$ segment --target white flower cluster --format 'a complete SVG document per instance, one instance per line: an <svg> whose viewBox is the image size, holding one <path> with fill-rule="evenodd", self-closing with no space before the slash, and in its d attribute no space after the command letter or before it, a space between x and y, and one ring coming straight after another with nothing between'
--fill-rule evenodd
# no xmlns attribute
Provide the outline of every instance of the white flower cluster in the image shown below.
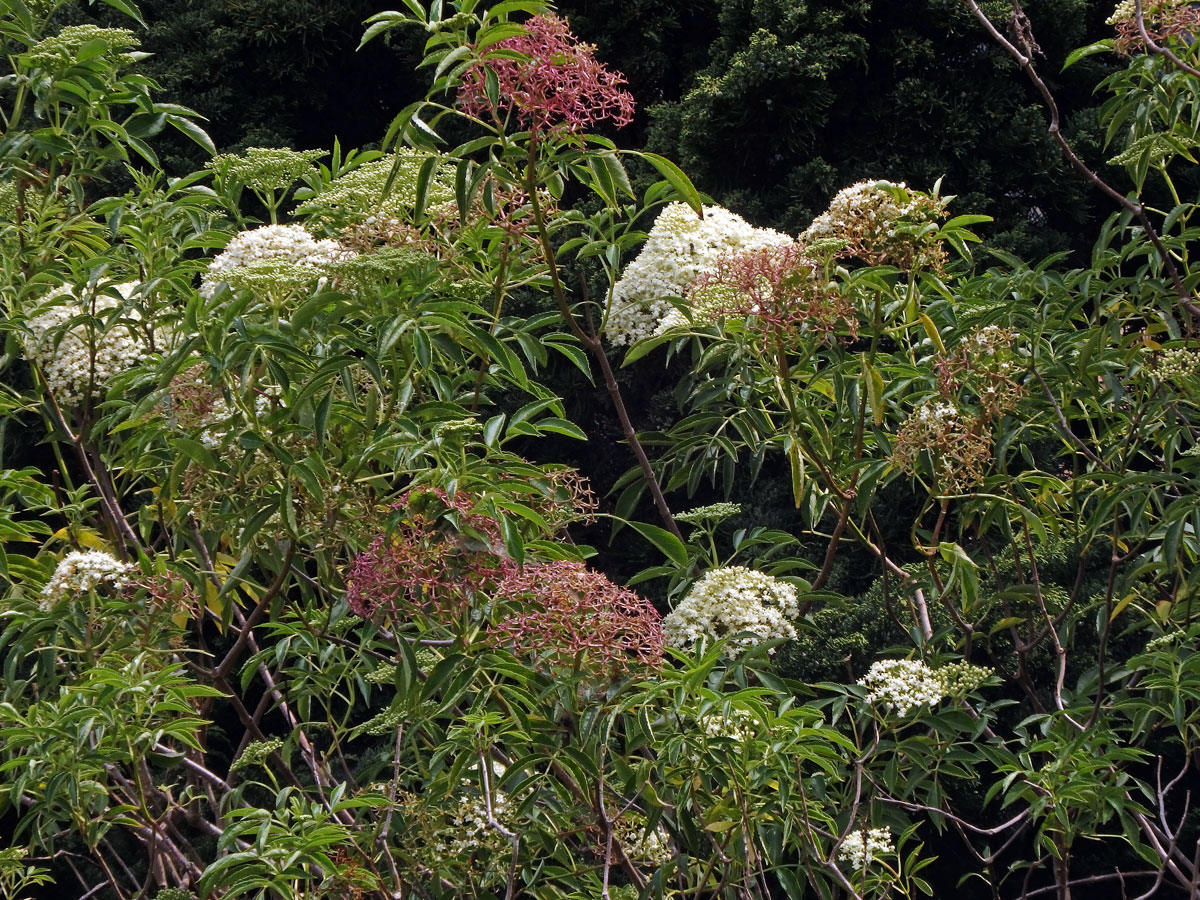
<svg viewBox="0 0 1200 900"><path fill-rule="evenodd" d="M1192 0L1143 0L1143 16L1148 24L1154 16L1159 15L1165 10L1188 5ZM1135 20L1136 12L1136 6L1134 0L1121 0L1115 8L1113 13L1105 22L1109 25L1115 25Z"/></svg>
<svg viewBox="0 0 1200 900"><path fill-rule="evenodd" d="M116 559L109 554L101 551L72 551L58 563L53 575L42 591L42 608L46 609L68 597L88 591L102 584L107 584L119 590L124 587L133 567Z"/></svg>
<svg viewBox="0 0 1200 900"><path fill-rule="evenodd" d="M632 862L639 865L650 867L656 867L668 864L673 857L669 836L661 824L651 831L646 829L646 820L640 814L630 814L620 817L613 823L614 838L619 842Z"/></svg>
<svg viewBox="0 0 1200 900"><path fill-rule="evenodd" d="M660 213L639 254L626 268L615 286L606 329L609 340L616 345L634 344L684 320L664 297L681 297L698 277L713 270L720 258L734 253L789 245L793 242L789 236L773 230L754 227L739 216L719 206L705 206L703 220L686 204L678 202L669 205Z"/></svg>
<svg viewBox="0 0 1200 900"><path fill-rule="evenodd" d="M899 716L905 716L912 709L923 704L934 706L945 697L945 682L926 664L917 660L898 659L876 661L857 684L868 689L867 702L878 703L896 711Z"/></svg>
<svg viewBox="0 0 1200 900"><path fill-rule="evenodd" d="M738 566L710 570L698 581L675 609L663 619L663 628L670 645L683 648L707 637L713 639L730 637L724 652L730 659L759 643L751 636L732 637L744 632L750 632L761 640L776 638L794 639L798 634L791 621L799 612L798 595L793 586L772 576Z"/></svg>
<svg viewBox="0 0 1200 900"><path fill-rule="evenodd" d="M483 798L463 795L459 798L456 811L452 815L455 836L449 841L447 859L468 859L478 851L494 852L500 832L490 823L486 804ZM509 804L506 795L498 791L492 791L492 818L502 824L509 814Z"/></svg>
<svg viewBox="0 0 1200 900"><path fill-rule="evenodd" d="M93 393L99 392L110 378L136 365L146 353L146 341L142 333L130 323L140 318L136 309L128 309L102 331L83 322L67 327L70 320L87 315L108 323L114 311L122 306L122 299L98 291L114 288L98 288L94 298L80 299L72 288L67 288L45 298L25 324L28 334L22 338L27 358L41 368L49 388L61 405L76 405ZM139 284L131 282L114 286L117 293L126 301Z"/></svg>
<svg viewBox="0 0 1200 900"><path fill-rule="evenodd" d="M901 225L917 226L937 221L942 215L946 201L909 189L906 184L870 180L857 183L838 192L831 201L828 209L816 218L799 237L800 243L810 247L828 242L840 244L838 255L857 257L870 264L888 263L904 268L914 265L940 265L944 260L944 252L934 240L899 231Z"/></svg>
<svg viewBox="0 0 1200 900"><path fill-rule="evenodd" d="M739 743L743 743L754 738L757 730L755 717L747 710L731 709L728 714L711 713L699 717L696 722L699 729L707 738L727 738Z"/></svg>
<svg viewBox="0 0 1200 900"><path fill-rule="evenodd" d="M888 828L872 828L852 832L846 836L838 850L838 860L850 863L854 869L861 870L876 858L895 852L891 833Z"/></svg>
<svg viewBox="0 0 1200 900"><path fill-rule="evenodd" d="M923 424L951 429L957 426L959 422L959 413L956 407L949 402L938 400L931 400L923 403L913 411L913 417Z"/></svg>
<svg viewBox="0 0 1200 900"><path fill-rule="evenodd" d="M202 279L200 295L209 300L229 281L229 276L237 270L266 263L282 264L299 268L316 270L326 265L346 260L355 254L331 239L316 239L299 225L267 225L239 233L230 241L224 250L213 259Z"/></svg>

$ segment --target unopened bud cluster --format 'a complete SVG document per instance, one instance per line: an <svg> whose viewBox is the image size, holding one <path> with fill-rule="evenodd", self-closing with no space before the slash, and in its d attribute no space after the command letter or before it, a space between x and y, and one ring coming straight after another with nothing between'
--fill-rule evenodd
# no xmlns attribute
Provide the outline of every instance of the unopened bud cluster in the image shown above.
<svg viewBox="0 0 1200 900"><path fill-rule="evenodd" d="M403 221L408 219L415 203L420 170L429 157L428 153L411 149L403 149L365 163L340 176L318 193L309 195L294 209L294 214L321 221L357 222L382 231L390 227L400 228ZM431 207L454 199L454 167L447 162L434 167L428 186L427 203Z"/></svg>
<svg viewBox="0 0 1200 900"><path fill-rule="evenodd" d="M132 57L126 52L138 47L138 39L132 31L121 28L109 28L92 25L75 25L62 28L57 34L39 41L23 54L30 63L40 68L52 69L67 66L75 62L81 50L89 46L102 46L105 54L117 54L120 59L126 62L132 61Z"/></svg>
<svg viewBox="0 0 1200 900"><path fill-rule="evenodd" d="M315 161L326 155L324 151L299 151L283 148L268 148L250 147L242 154L220 154L208 162L207 167L254 190L263 191L285 190L313 169Z"/></svg>
<svg viewBox="0 0 1200 900"><path fill-rule="evenodd" d="M727 502L719 502L714 504L698 507L673 516L678 521L697 526L704 525L716 525L741 513L743 508L740 504Z"/></svg>
<svg viewBox="0 0 1200 900"><path fill-rule="evenodd" d="M1149 367L1154 376L1164 381L1169 380L1177 382L1184 382L1195 378L1200 372L1200 351L1186 348L1170 348L1155 351Z"/></svg>
<svg viewBox="0 0 1200 900"><path fill-rule="evenodd" d="M275 738L250 742L231 766L232 771L250 767L261 767L265 765L269 758L283 747L282 739Z"/></svg>

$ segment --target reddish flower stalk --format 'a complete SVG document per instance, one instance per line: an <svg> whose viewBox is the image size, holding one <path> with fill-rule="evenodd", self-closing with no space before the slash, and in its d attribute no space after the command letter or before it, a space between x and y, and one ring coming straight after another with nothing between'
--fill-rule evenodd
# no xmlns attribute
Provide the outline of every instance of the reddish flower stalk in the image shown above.
<svg viewBox="0 0 1200 900"><path fill-rule="evenodd" d="M498 524L493 518L473 511L473 499L462 492L452 497L440 489L411 490L395 507L406 512L400 524L374 540L367 551L355 558L348 577L347 600L353 613L366 618L380 609L392 617L420 611L437 618L455 618L479 591L489 589L502 579L513 565L495 549L502 544Z"/></svg>
<svg viewBox="0 0 1200 900"><path fill-rule="evenodd" d="M531 564L510 572L497 587L493 597L500 603L511 603L516 609L491 632L492 643L523 656L533 656L556 672L582 665L595 673L616 674L627 672L638 666L653 667L660 664L665 644L660 615L648 601L630 590L622 588L578 562L559 561L543 564Z"/></svg>
<svg viewBox="0 0 1200 900"><path fill-rule="evenodd" d="M1200 11L1190 3L1176 0L1143 0L1142 7L1144 28L1151 41L1158 45L1172 39L1188 43L1200 29ZM1120 16L1123 11L1120 5L1117 12L1107 21L1115 26L1116 33L1115 50L1124 57L1147 48L1137 23L1136 10L1132 4L1121 4L1128 9L1128 15Z"/></svg>
<svg viewBox="0 0 1200 900"><path fill-rule="evenodd" d="M490 56L466 71L459 92L459 102L464 111L479 118L500 116L514 111L523 125L536 135L552 131L576 133L604 119L610 119L619 127L631 123L634 110L634 98L618 86L626 83L624 76L608 69L594 57L594 46L577 41L565 20L553 15L539 15L525 22L526 33L498 42L494 49L521 53L526 59ZM494 108L487 92L487 74L489 70L495 75L499 88L497 104Z"/></svg>
<svg viewBox="0 0 1200 900"><path fill-rule="evenodd" d="M712 318L730 316L749 317L752 329L761 332L773 346L781 340L785 343L798 334L807 333L828 339L840 326L855 332L854 306L826 282L819 264L807 256L800 244L752 250L727 256L719 260L714 271L697 279L689 291L692 304L699 316Z"/></svg>

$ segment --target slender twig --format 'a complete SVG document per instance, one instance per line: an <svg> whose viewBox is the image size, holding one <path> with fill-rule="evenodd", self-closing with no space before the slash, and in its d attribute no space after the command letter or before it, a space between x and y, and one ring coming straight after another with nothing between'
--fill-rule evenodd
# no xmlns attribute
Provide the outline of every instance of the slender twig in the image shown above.
<svg viewBox="0 0 1200 900"><path fill-rule="evenodd" d="M1170 50L1155 42L1148 33L1144 20L1143 7L1141 0L1135 0L1135 20L1139 34L1145 46L1152 53L1164 57L1181 70L1195 77L1200 77L1200 71L1183 61Z"/></svg>
<svg viewBox="0 0 1200 900"><path fill-rule="evenodd" d="M1050 119L1048 131L1072 166L1098 189L1139 221L1162 261L1174 286L1180 304L1190 315L1200 318L1200 310L1184 284L1175 262L1166 249L1142 205L1115 189L1084 163L1061 133L1059 108L1052 93L1033 65L1031 47L1027 44L1024 53L1001 33L975 0L962 0L989 34L1017 63L1041 95Z"/></svg>
<svg viewBox="0 0 1200 900"><path fill-rule="evenodd" d="M550 276L553 295L558 309L570 331L591 354L600 366L608 392L616 410L625 438L636 458L659 515L666 527L682 542L683 537L671 513L656 474L630 420L624 401L601 339L597 334L586 332L579 323L571 309L562 283L537 189L536 176L536 144L530 143L525 179L535 223L535 229Z"/></svg>
<svg viewBox="0 0 1200 900"><path fill-rule="evenodd" d="M291 564L296 552L296 545L294 541L289 541L283 562L279 572L242 625L233 646L213 672L214 679L223 679L230 673L251 640L251 631L266 613L271 603L283 588L291 569Z"/></svg>

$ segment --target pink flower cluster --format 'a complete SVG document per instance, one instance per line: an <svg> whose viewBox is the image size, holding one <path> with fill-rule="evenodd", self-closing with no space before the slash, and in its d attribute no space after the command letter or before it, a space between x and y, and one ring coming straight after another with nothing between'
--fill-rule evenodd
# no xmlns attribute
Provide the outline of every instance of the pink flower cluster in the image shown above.
<svg viewBox="0 0 1200 900"><path fill-rule="evenodd" d="M522 124L535 134L553 131L576 133L604 119L610 119L620 127L632 122L634 107L633 95L619 87L626 82L624 76L608 69L594 57L594 46L577 41L565 20L554 15L538 15L525 22L526 33L497 42L494 49L522 54L522 59L491 55L466 71L459 92L459 103L464 112L477 117L499 117L508 112L515 112ZM497 104L494 108L487 92L488 70L495 75L499 87Z"/></svg>
<svg viewBox="0 0 1200 900"><path fill-rule="evenodd" d="M498 523L491 517L474 511L474 499L462 491L452 497L439 488L409 491L395 507L405 512L400 524L374 540L368 549L354 559L347 581L347 600L353 613L366 618L381 609L389 615L406 615L418 611L435 616L457 615L477 592L490 589L505 576L512 564L495 549L502 545Z"/></svg>
<svg viewBox="0 0 1200 900"><path fill-rule="evenodd" d="M513 604L514 612L502 621L490 635L494 644L522 656L533 656L556 672L584 665L590 671L612 675L627 672L637 666L653 667L661 663L665 642L660 613L649 602L632 591L616 585L600 573L588 570L581 562L559 561L526 565L523 569L511 571L497 587L494 596L498 602Z"/></svg>
<svg viewBox="0 0 1200 900"><path fill-rule="evenodd" d="M824 279L821 266L806 255L802 245L794 244L739 252L719 259L713 272L699 277L688 292L693 306L707 317L751 316L751 325L772 343L806 332L827 339L841 327L854 334L856 322L854 306Z"/></svg>

